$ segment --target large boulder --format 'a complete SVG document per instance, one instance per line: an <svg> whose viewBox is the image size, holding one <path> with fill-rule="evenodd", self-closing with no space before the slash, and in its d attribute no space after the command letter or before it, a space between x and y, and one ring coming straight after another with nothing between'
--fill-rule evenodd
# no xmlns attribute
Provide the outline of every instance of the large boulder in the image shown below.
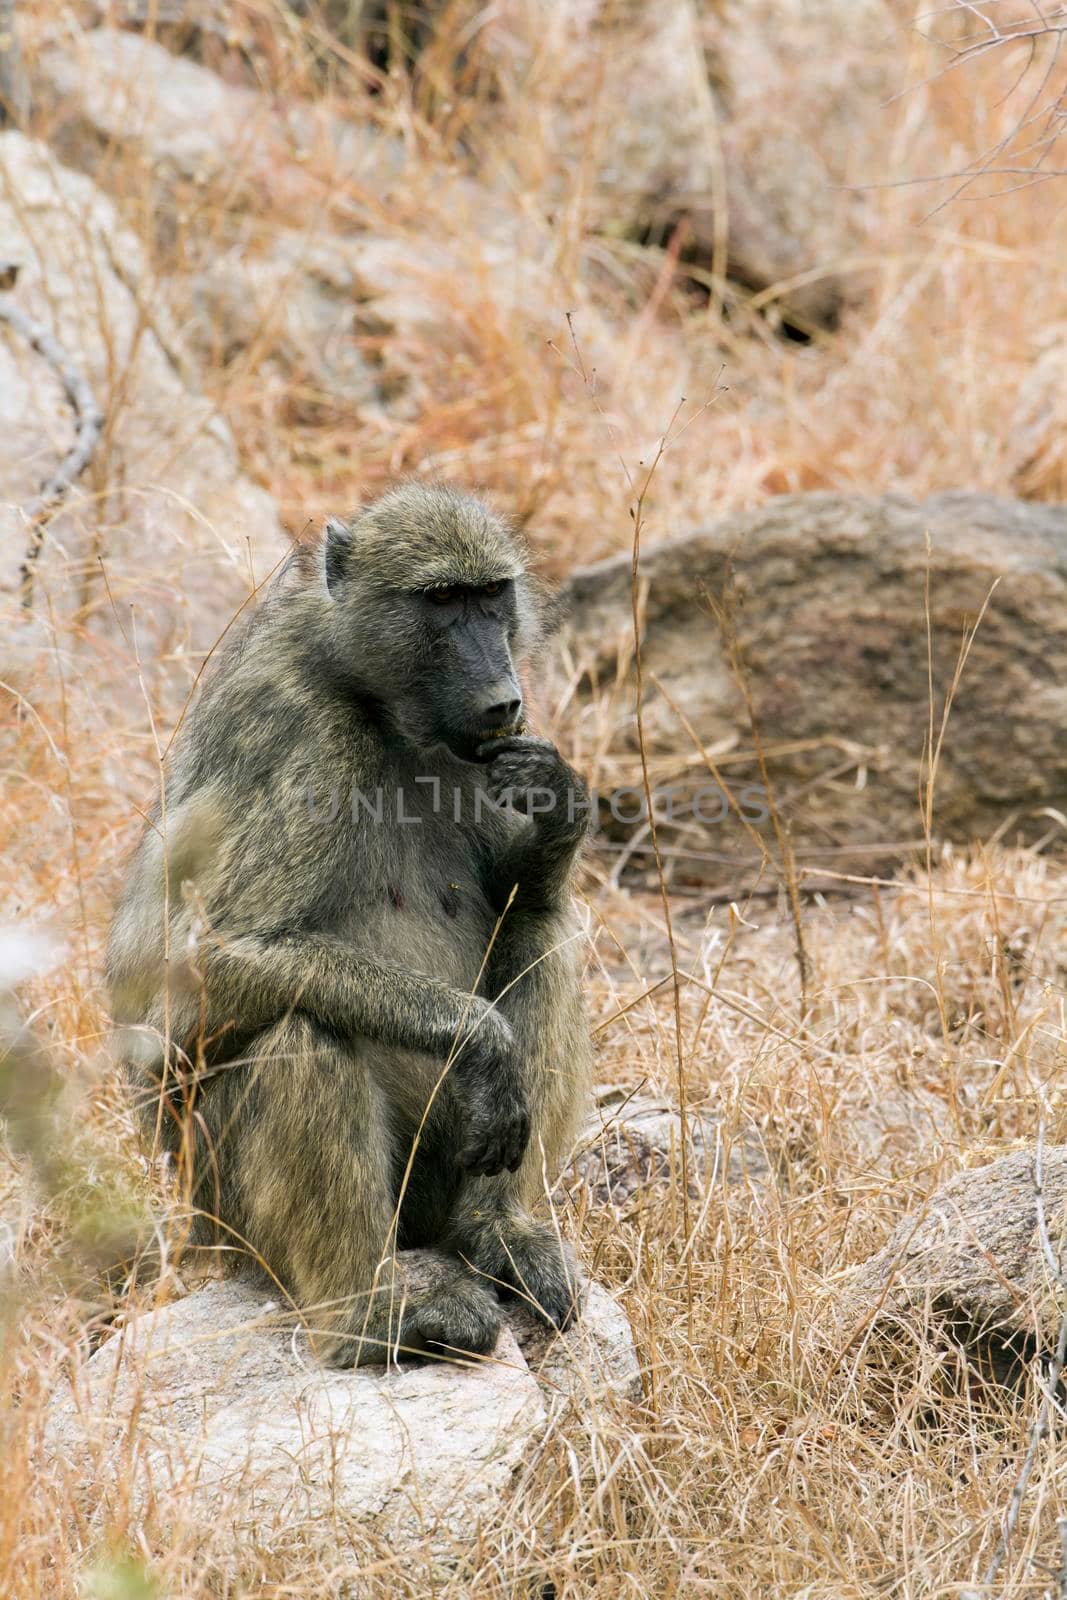
<svg viewBox="0 0 1067 1600"><path fill-rule="evenodd" d="M462 320L427 289L427 271L459 284L470 267L469 240L423 241L415 252L402 225L393 239L392 224L419 211L419 178L398 139L382 134L368 116L341 116L336 98L273 97L174 55L153 39L101 26L43 50L38 74L54 147L69 164L91 175L141 227L150 223L167 275L159 288L186 351L214 373L240 359L244 375L268 392L289 423L344 426L387 404L394 416L410 416L424 336L438 352L463 345ZM506 235L504 280L527 278L515 269L514 211L444 164L431 175L438 199L444 189L456 198L449 217L471 215L470 233L488 255L502 226ZM515 297L530 293L520 280Z"/></svg>
<svg viewBox="0 0 1067 1600"><path fill-rule="evenodd" d="M239 360L285 392L287 414L296 421L321 422L379 407L391 388L380 351L382 325L375 311L365 312L363 302L371 298L361 274L361 251L355 243L341 239L309 237L292 230L280 230L257 251L237 247L223 253L192 274L176 274L166 283L168 297L186 343L207 366L217 369Z"/></svg>
<svg viewBox="0 0 1067 1600"><path fill-rule="evenodd" d="M557 18L557 50L562 59L588 60L591 71L550 77L553 105L544 119L548 149L531 144L528 184L542 178L549 194L558 175L580 164L593 175L584 204L591 228L605 235L674 245L707 282L713 272L734 279L803 330L832 323L857 285L853 261L864 239L871 198L858 187L882 171L888 115L884 104L894 85L893 21L883 0L662 0L656 5L579 0ZM501 23L489 29L490 49L520 56L517 72L538 90L544 29L537 10L507 0ZM610 71L596 79L591 68L598 55L610 61ZM768 114L768 106L788 103L788 118Z"/></svg>
<svg viewBox="0 0 1067 1600"><path fill-rule="evenodd" d="M61 620L77 608L80 624L126 627L125 614L134 602L143 657L165 640L170 652L208 647L251 588L283 557L288 547L269 496L243 475L232 435L216 408L196 389L165 318L138 242L90 180L59 165L47 147L11 130L0 135L0 230L3 257L17 275L8 296L18 309L45 327L89 386L105 422L91 462L46 525L35 577ZM19 608L20 571L33 537L22 512L72 445L75 421L60 376L48 361L15 331L0 325L0 609L13 617Z"/></svg>
<svg viewBox="0 0 1067 1600"><path fill-rule="evenodd" d="M246 85L230 83L196 62L176 57L151 38L100 26L42 50L34 82L41 112L48 119L51 144L63 159L119 193L154 225L160 244L189 249L198 211L211 210L212 221L205 225L216 253L219 245L219 210L227 215L222 234L238 232L240 214L261 207L266 195L283 204L292 222L313 222L321 228L323 212L329 210L329 190L318 162L334 177L373 185L384 200L383 181L395 163L395 150L371 128L336 116L328 102L272 97Z"/></svg>
<svg viewBox="0 0 1067 1600"><path fill-rule="evenodd" d="M660 815L659 840L667 869L676 879L729 884L767 882L764 851L778 857L753 730L755 725L779 813L802 868L868 873L902 859L924 842L918 792L930 727L939 746L933 812L933 836L965 841L1002 829L1044 832L1067 796L1067 509L954 492L920 502L894 495L869 499L831 494L791 495L642 551L639 582L645 742ZM650 863L636 719L631 557L626 554L574 572L566 590L571 612L562 657L568 672L583 668L586 678L571 712L577 752L601 794L601 820L638 866ZM963 643L982 615L955 687ZM721 797L719 778L734 795L736 810Z"/></svg>
<svg viewBox="0 0 1067 1600"><path fill-rule="evenodd" d="M180 1301L145 1314L103 1345L73 1376L70 1390L55 1400L45 1446L51 1469L82 1485L98 1513L132 1491L140 1511L169 1504L273 1542L310 1523L356 1525L393 1545L428 1538L433 1550L452 1555L501 1509L523 1460L567 1407L579 1404L587 1414L616 1396L632 1398L641 1393L637 1361L626 1317L603 1290L590 1285L583 1319L565 1335L550 1337L519 1309L511 1310L492 1357L473 1366L437 1361L344 1373L318 1367L297 1324L248 1281L211 1282Z"/></svg>
<svg viewBox="0 0 1067 1600"><path fill-rule="evenodd" d="M279 119L269 100L250 88L225 84L222 78L190 61L178 59L154 41L104 26L76 34L42 51L37 70L38 98L49 121L51 145L72 165L93 173L117 165L128 152L148 152L160 182L189 199L221 180L244 185L264 180L280 154ZM231 203L240 203L244 187L232 192ZM164 190L157 188L154 198L158 202Z"/></svg>
<svg viewBox="0 0 1067 1600"><path fill-rule="evenodd" d="M835 323L844 306L861 298L864 279L855 271L872 216L871 194L863 186L886 177L885 151L894 115L886 103L900 86L897 21L885 0L723 0L705 39L721 64L723 84L720 133L727 205L727 256L730 275L757 292L756 301L805 330ZM689 224L706 263L713 259L717 224L709 191L701 204L689 200ZM789 103L789 117L767 116L768 105Z"/></svg>
<svg viewBox="0 0 1067 1600"><path fill-rule="evenodd" d="M607 239L673 240L703 282L722 271L803 330L832 323L859 281L856 272L872 202L863 184L881 175L887 118L884 102L896 85L892 19L884 1L666 0L654 7L581 0L555 19L554 58L590 64L610 50L612 70L590 93L590 72L545 72L544 20L538 9L507 0L494 8L445 6L414 24L414 48L426 47L420 99L472 49L478 59L472 75L483 89L469 147L476 163L483 150L473 231L481 239L484 213L502 207L516 232L527 210L554 220L565 197L559 174L588 169L583 213L590 231ZM339 116L328 100L264 94L253 87L240 62L240 27L186 7L176 20L153 5L142 10L175 46L198 29L234 46L234 82L168 50L157 39L101 26L47 45L36 66L36 94L61 157L136 202L164 245L187 259L196 230L249 246L239 218L282 200L289 222L322 228L324 218L352 217L351 194L373 195L362 220L403 213L422 179L400 144L383 136L356 89L354 118ZM385 10L338 2L325 19L366 43ZM543 126L543 139L522 138L512 119L516 105ZM514 136L505 180L496 170L501 128ZM791 106L787 134L765 108L784 96ZM451 183L454 151L434 166L433 180ZM537 252L555 255L555 226ZM504 92L486 89L499 75Z"/></svg>

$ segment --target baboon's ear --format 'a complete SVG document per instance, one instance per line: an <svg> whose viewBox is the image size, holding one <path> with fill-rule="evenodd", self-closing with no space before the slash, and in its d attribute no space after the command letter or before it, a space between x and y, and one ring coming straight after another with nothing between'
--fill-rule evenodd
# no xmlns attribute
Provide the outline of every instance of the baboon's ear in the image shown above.
<svg viewBox="0 0 1067 1600"><path fill-rule="evenodd" d="M566 603L560 595L552 593L544 582L535 573L527 572L518 589L518 609L520 640L520 649L526 656L536 656L545 644L561 625L566 609Z"/></svg>
<svg viewBox="0 0 1067 1600"><path fill-rule="evenodd" d="M332 594L348 575L353 551L353 541L350 527L338 519L330 517L325 523L324 550L324 563L327 588Z"/></svg>
<svg viewBox="0 0 1067 1600"><path fill-rule="evenodd" d="M546 589L541 592L540 617L542 639L549 639L559 632L571 613L572 607L569 596L562 590L553 592Z"/></svg>

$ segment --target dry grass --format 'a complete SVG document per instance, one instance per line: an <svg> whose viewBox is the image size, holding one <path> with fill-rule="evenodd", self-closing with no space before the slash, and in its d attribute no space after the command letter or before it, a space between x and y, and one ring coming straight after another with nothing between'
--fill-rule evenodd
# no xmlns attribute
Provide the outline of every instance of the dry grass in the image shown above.
<svg viewBox="0 0 1067 1600"><path fill-rule="evenodd" d="M547 1577L569 1596L956 1595L977 1577L994 1543L1041 1393L989 1391L937 1348L846 1350L829 1315L841 1281L942 1178L1033 1137L1041 1111L1051 1138L1067 1138L1063 1077L1067 880L1050 860L1001 848L936 856L931 871L803 909L809 1004L804 1014L786 906L673 906L676 962L696 980L629 1004L672 970L662 902L613 887L594 857L588 882L590 996L602 1079L677 1093L679 1054L689 1106L712 1111L733 1134L754 1122L781 1163L781 1190L712 1195L691 1208L688 1237L680 1183L641 1198L622 1220L584 1211L576 1222L582 1259L627 1305L647 1375L646 1400L589 1424L568 1420L527 1475L502 1525L485 1529L468 1575L450 1580L329 1539L261 1550L166 1506L143 1521L120 1509L103 1530L33 1460L48 1396L98 1310L66 1251L71 1195L28 1196L21 1167L3 1166L0 1203L15 1262L0 1368L0 1592L30 1597L316 1597L340 1592L361 1568L389 1595L525 1595ZM368 234L377 286L395 278L395 300L367 308L359 339L385 399L341 405L283 345L280 301L233 358L208 360L202 381L235 430L247 468L275 494L292 531L411 470L484 486L522 520L549 573L630 544L631 474L688 397L645 504L646 539L791 489L1011 491L1025 469L1010 417L1049 324L1067 325L1067 189L1042 186L932 212L944 188L888 186L907 175L950 172L1003 137L1021 114L995 51L878 111L877 164L844 176L887 185L864 193L847 255L861 293L837 330L802 345L779 338L743 291L675 274L671 245L630 244L606 231L593 158L567 160L564 108L600 97L607 139L621 87L602 67L622 6L590 37L569 5L514 5L507 49L410 94L402 80L374 80L343 50L322 70L322 29L262 0L228 8L247 53L228 69L270 91L280 109L300 96L384 141L395 167L388 194L351 178L326 137L312 137L291 163L248 160L221 182L177 195L174 226L160 236L154 175L134 148L110 151L102 176L141 235L179 325L191 309L186 279L238 245L253 260L281 237ZM97 1152L118 1153L132 1187L146 1187L127 1108L103 1052L102 936L124 857L156 779L155 719L167 729L198 662L140 659L134 640L41 607L51 645L5 703L0 818L4 920L60 929L68 956L22 995L85 1112L79 1182L98 1178ZM1006 1593L1047 1593L1067 1491L1062 1445L1044 1449L1002 1577ZM906 31L848 43L915 84L940 66L939 53ZM87 19L41 1L25 6L27 60ZM1054 494L1066 456L1053 439L1035 489ZM469 181L479 164L493 176L490 211ZM916 747L928 714L916 706Z"/></svg>

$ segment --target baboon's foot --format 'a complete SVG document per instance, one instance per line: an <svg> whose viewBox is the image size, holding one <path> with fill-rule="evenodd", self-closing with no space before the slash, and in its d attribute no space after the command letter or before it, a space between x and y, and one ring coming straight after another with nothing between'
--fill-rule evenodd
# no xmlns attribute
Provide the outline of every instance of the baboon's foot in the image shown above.
<svg viewBox="0 0 1067 1600"><path fill-rule="evenodd" d="M500 1217L480 1228L477 1234L459 1245L460 1254L502 1289L526 1303L545 1322L558 1329L564 1329L572 1323L580 1309L578 1272L573 1253L551 1226L524 1218L516 1219Z"/></svg>
<svg viewBox="0 0 1067 1600"><path fill-rule="evenodd" d="M429 1353L460 1359L490 1354L496 1345L501 1323L501 1313L495 1294L471 1275L465 1274L452 1288L442 1288L426 1297L411 1313L410 1342Z"/></svg>
<svg viewBox="0 0 1067 1600"><path fill-rule="evenodd" d="M420 1251L406 1257L406 1270L399 1266L393 1283L376 1289L373 1308L361 1318L351 1317L348 1330L319 1345L319 1357L332 1366L353 1367L428 1355L460 1360L488 1355L496 1345L501 1323L500 1309L493 1290L460 1263Z"/></svg>

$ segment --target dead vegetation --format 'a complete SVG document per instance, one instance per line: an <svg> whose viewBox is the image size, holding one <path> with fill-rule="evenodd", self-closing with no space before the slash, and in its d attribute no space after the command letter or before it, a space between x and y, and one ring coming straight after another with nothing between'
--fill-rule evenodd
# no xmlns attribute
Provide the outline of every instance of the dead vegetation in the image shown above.
<svg viewBox="0 0 1067 1600"><path fill-rule="evenodd" d="M20 1599L267 1600L368 1590L388 1596L851 1596L979 1593L1043 1395L1037 1367L1013 1390L990 1387L960 1350L848 1342L831 1315L844 1277L944 1178L1032 1140L1043 1116L1049 1143L1067 1140L1064 1086L1067 879L1053 858L1009 846L940 851L892 881L852 882L827 899L792 885L804 954L803 994L787 872L781 895L710 905L626 891L594 852L588 878L589 986L601 1081L646 1088L718 1118L728 1139L756 1125L780 1179L689 1200L680 1169L662 1190L637 1195L622 1218L581 1205L569 1218L584 1263L628 1308L647 1376L645 1400L588 1429L570 1420L525 1472L505 1522L480 1530L469 1568L450 1576L341 1527L305 1529L292 1545L264 1548L167 1504L94 1522L87 1506L35 1462L48 1396L115 1311L71 1264L70 1220L113 1181L94 1151L117 1152L129 1187L151 1191L123 1094L107 1061L99 959L109 906L176 714L201 664L179 631L143 651L137 619L166 599L129 578L61 611L42 589L34 621L46 643L4 688L0 822L4 922L61 931L66 959L19 990L23 1008L75 1101L86 1138L68 1180L27 1190L28 1146L0 1168L5 1284L0 1424L0 1590ZM754 291L724 274L725 246L689 264L682 234L613 235L593 147L563 139L562 110L589 101L605 141L633 86L604 68L626 5L603 6L594 29L569 5L507 7L508 27L436 53L415 85L389 61L369 62L337 35L341 6L297 17L276 0L233 0L196 34L201 58L268 108L212 175L160 170L146 140L104 142L92 167L146 250L152 276L137 288L142 314L196 343L199 382L235 432L244 468L275 496L291 533L411 471L484 487L523 523L548 573L631 546L635 496L666 429L671 437L640 507L646 541L792 489L1062 493L1067 452L1058 391L1035 409L1031 380L1053 327L1067 327L1067 218L1062 189L1022 182L992 203L946 205L914 178L968 171L978 152L1010 152L1026 119L1062 96L1055 57L1034 106L1004 75L1005 51L959 41L980 10L1010 33L1009 5L953 8L960 72L893 7L848 33L843 62L907 91L875 111L845 181L858 187L846 245L816 265L854 285L833 327L782 329L780 285ZM1067 1481L1056 1427L1036 1463L998 1582L1002 1593L1054 1593ZM286 320L308 266L350 310L363 386L324 382L317 343ZM100 7L28 1L19 19L30 84L51 48L80 49ZM794 10L760 3L758 25L783 34L779 70L800 84L806 66L785 53ZM33 127L60 147L71 104L36 95ZM106 575L110 455L91 482ZM126 399L119 369L101 403L111 428ZM656 75L656 59L623 51L621 72ZM915 706L915 749L923 748L931 710ZM167 18L145 5L148 34Z"/></svg>

